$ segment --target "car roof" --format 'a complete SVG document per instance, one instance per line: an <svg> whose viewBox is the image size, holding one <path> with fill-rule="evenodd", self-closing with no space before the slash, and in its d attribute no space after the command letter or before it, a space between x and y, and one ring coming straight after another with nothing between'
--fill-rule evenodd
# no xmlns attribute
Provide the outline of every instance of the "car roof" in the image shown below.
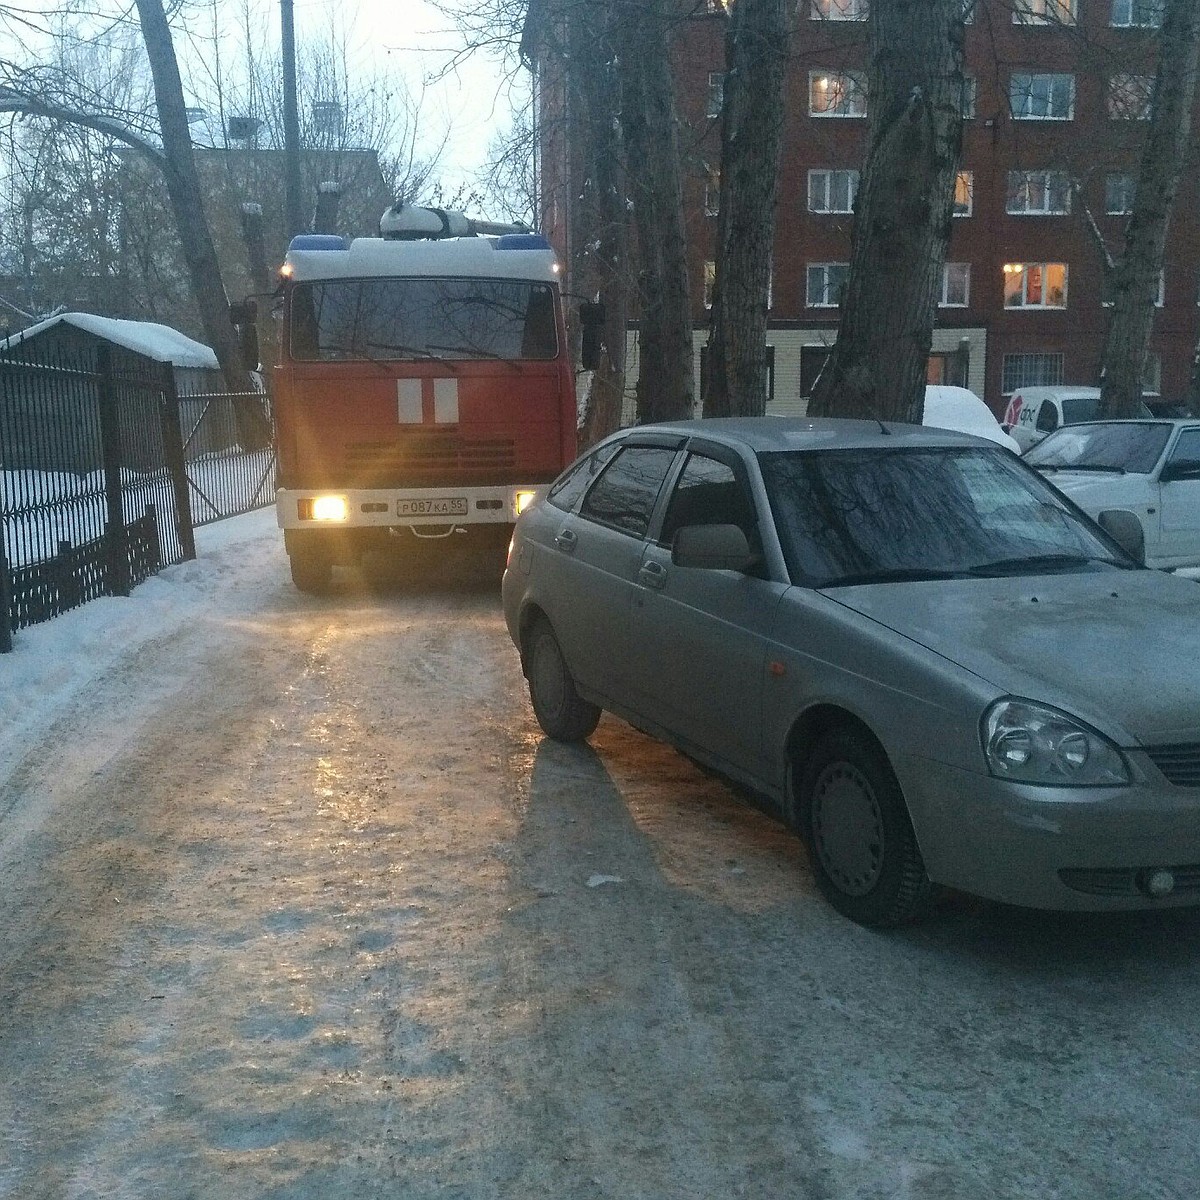
<svg viewBox="0 0 1200 1200"><path fill-rule="evenodd" d="M717 418L649 424L623 429L617 436L624 437L648 434L703 438L745 448L755 453L764 452L879 448L883 449L966 446L996 448L996 443L972 435L897 422L841 418L799 418L765 416L757 417Z"/></svg>
<svg viewBox="0 0 1200 1200"><path fill-rule="evenodd" d="M1200 424L1200 417L1157 417L1151 416L1136 418L1112 418L1075 422L1060 427L1055 433L1065 430L1078 430L1101 425L1133 425L1137 426L1164 425L1179 427L1184 426L1195 426Z"/></svg>

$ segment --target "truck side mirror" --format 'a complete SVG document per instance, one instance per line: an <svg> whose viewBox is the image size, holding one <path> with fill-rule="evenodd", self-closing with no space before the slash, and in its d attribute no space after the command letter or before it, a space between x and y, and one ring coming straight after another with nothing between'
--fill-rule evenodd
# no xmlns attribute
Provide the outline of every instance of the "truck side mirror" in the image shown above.
<svg viewBox="0 0 1200 1200"><path fill-rule="evenodd" d="M247 370L255 370L259 365L259 346L257 328L257 305L254 299L247 299L239 303L230 304L229 309L230 320L237 330L240 353Z"/></svg>
<svg viewBox="0 0 1200 1200"><path fill-rule="evenodd" d="M593 370L599 367L602 344L602 336L605 319L605 307L600 303L586 302L580 305L579 315L582 328L581 363L585 370Z"/></svg>
<svg viewBox="0 0 1200 1200"><path fill-rule="evenodd" d="M1145 544L1144 529L1137 515L1127 510L1106 510L1098 513L1097 522L1122 549L1141 566L1145 566Z"/></svg>

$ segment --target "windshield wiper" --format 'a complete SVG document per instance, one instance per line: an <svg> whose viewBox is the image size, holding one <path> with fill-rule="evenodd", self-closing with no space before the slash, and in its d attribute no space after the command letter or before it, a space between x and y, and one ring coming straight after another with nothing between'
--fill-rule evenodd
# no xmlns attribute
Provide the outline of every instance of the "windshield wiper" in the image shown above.
<svg viewBox="0 0 1200 1200"><path fill-rule="evenodd" d="M492 360L504 363L514 371L520 373L520 366L496 352L484 348L472 346L451 346L439 344L429 344L437 349L465 352L487 360Z"/></svg>
<svg viewBox="0 0 1200 1200"><path fill-rule="evenodd" d="M972 578L974 573L973 569L907 568L884 568L879 570L836 577L819 585L818 590L836 587L893 582L914 582Z"/></svg>
<svg viewBox="0 0 1200 1200"><path fill-rule="evenodd" d="M386 351L394 351L418 360L427 361L433 361L457 373L459 369L457 364L425 348L396 343L380 343L372 342L368 345Z"/></svg>
<svg viewBox="0 0 1200 1200"><path fill-rule="evenodd" d="M1033 572L1058 568L1071 568L1100 563L1124 569L1130 569L1127 564L1111 558L1062 553L1047 553L997 560L993 562L975 565L970 568L970 574L974 576L992 577Z"/></svg>

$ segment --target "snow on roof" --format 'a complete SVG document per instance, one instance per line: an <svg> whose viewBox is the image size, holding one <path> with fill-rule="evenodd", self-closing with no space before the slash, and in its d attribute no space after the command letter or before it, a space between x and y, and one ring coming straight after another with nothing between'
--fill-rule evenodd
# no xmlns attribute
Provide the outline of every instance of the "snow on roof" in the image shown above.
<svg viewBox="0 0 1200 1200"><path fill-rule="evenodd" d="M559 278L554 252L548 249L495 249L493 239L478 237L420 241L385 240L380 238L354 238L347 250L290 250L285 258L293 270L292 278L299 282L337 278L422 277L501 278L550 282L557 282Z"/></svg>
<svg viewBox="0 0 1200 1200"><path fill-rule="evenodd" d="M11 337L2 344L6 350L60 323L68 324L156 361L170 363L177 367L219 369L219 363L213 349L170 327L155 323L104 317L87 313L66 312L43 320Z"/></svg>

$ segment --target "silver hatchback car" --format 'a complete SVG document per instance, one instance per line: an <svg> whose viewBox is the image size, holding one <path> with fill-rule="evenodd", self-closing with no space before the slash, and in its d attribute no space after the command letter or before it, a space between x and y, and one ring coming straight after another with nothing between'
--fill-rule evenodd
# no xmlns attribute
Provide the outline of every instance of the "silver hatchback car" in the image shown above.
<svg viewBox="0 0 1200 1200"><path fill-rule="evenodd" d="M966 435L879 422L765 419L683 422L624 430L582 457L518 520L503 583L505 614L543 731L565 742L587 738L606 709L769 798L807 843L818 885L838 911L863 924L888 927L919 915L939 884L1011 903L1058 909L1148 908L1200 902L1200 588L1142 567L1098 526L1010 452Z"/></svg>

